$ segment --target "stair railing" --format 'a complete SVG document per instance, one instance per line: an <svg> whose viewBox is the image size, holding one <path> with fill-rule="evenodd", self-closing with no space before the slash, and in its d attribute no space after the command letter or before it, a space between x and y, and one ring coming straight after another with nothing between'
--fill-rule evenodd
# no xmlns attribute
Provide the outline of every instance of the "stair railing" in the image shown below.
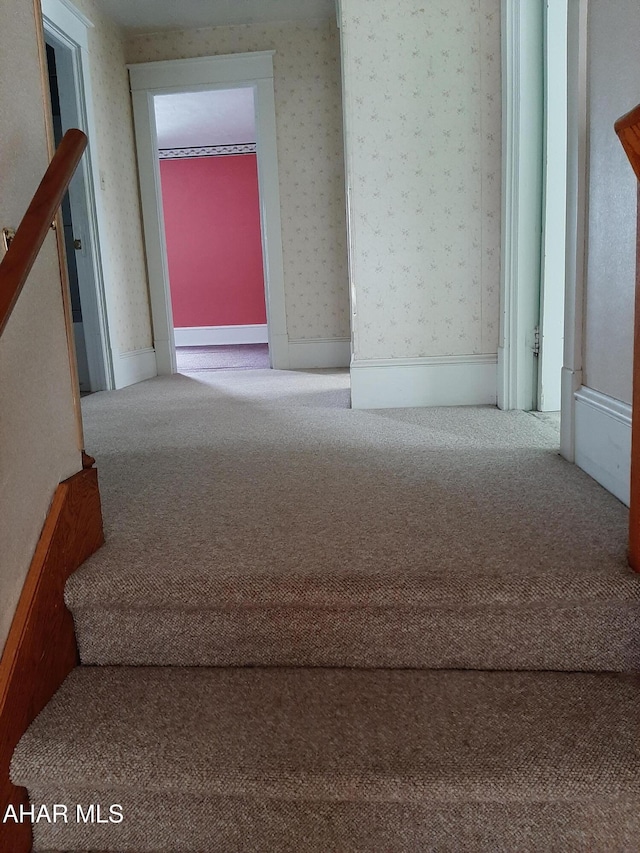
<svg viewBox="0 0 640 853"><path fill-rule="evenodd" d="M631 568L640 573L640 217L638 219L637 259L635 298L633 375L632 406L631 486L630 491L629 543L628 557ZM640 104L615 122L615 130L637 177L640 182ZM638 211L640 212L640 193Z"/></svg>
<svg viewBox="0 0 640 853"><path fill-rule="evenodd" d="M3 331L36 259L87 144L87 138L81 130L70 129L65 134L53 157L37 190L0 264L0 336Z"/></svg>

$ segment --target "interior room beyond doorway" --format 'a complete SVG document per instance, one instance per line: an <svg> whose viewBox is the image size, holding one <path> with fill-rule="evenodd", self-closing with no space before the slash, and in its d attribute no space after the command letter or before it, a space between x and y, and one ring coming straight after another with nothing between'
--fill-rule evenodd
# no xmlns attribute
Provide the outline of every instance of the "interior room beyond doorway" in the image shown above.
<svg viewBox="0 0 640 853"><path fill-rule="evenodd" d="M161 95L154 98L166 247L178 371L270 367L269 357L258 178L254 92L252 86L232 89Z"/></svg>

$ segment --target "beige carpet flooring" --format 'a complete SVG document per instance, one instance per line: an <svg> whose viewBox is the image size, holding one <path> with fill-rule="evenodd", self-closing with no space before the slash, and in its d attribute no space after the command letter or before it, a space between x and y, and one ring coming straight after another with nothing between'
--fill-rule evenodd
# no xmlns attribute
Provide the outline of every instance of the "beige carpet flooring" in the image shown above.
<svg viewBox="0 0 640 853"><path fill-rule="evenodd" d="M625 555L627 510L585 474L559 457L556 429L530 414L486 408L355 411L350 409L347 372L248 371L159 378L115 393L94 395L84 403L87 450L98 459L108 544L69 581L66 599L75 616L83 662L105 664L430 666L463 668L629 670L640 665L640 579L628 570Z"/></svg>
<svg viewBox="0 0 640 853"><path fill-rule="evenodd" d="M34 851L139 853L626 853L640 850L640 612L640 585L625 563L627 510L588 477L558 457L556 424L530 415L487 408L356 412L349 409L346 373L250 371L157 379L119 392L94 395L84 401L87 448L99 462L108 544L72 577L65 592L74 616L83 664L75 670L22 739L13 758L12 779L27 788L33 804L67 803L71 820L34 826ZM75 807L122 805L124 820L118 824L77 821Z"/></svg>
<svg viewBox="0 0 640 853"><path fill-rule="evenodd" d="M22 741L13 760L12 779L29 787L33 803L66 803L72 816L77 804L102 803L104 816L113 802L122 805L125 820L120 824L38 823L35 849L222 853L431 853L438 851L632 853L639 834L640 775L638 678L633 676L539 673L488 673L396 671L103 668L77 668Z"/></svg>

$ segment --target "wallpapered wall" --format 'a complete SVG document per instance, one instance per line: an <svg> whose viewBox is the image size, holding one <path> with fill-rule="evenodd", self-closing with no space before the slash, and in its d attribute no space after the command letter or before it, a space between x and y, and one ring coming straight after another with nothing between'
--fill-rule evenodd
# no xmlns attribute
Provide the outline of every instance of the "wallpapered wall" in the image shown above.
<svg viewBox="0 0 640 853"><path fill-rule="evenodd" d="M637 47L640 39L640 22L637 0L621 0L615 4L615 15L608 0L589 0L589 82L588 126L589 140L589 200L583 384L630 404L632 394L633 311L636 274L636 204L637 182L624 151L612 129L616 119L634 107L640 99L640 60Z"/></svg>
<svg viewBox="0 0 640 853"><path fill-rule="evenodd" d="M126 58L129 63L275 49L274 71L287 322L289 339L294 340L344 338L349 336L349 312L345 214L341 100L338 34L334 24L327 22L311 22L235 26L157 33L130 37L126 44Z"/></svg>
<svg viewBox="0 0 640 853"><path fill-rule="evenodd" d="M342 0L342 20L347 160L353 246L352 276L356 294L355 353L358 359L497 353L499 314L501 172L500 0L395 0Z"/></svg>
<svg viewBox="0 0 640 853"><path fill-rule="evenodd" d="M100 236L106 286L110 293L109 303L111 344L115 353L127 352L152 346L152 340L146 269L144 255L129 85L124 55L123 37L119 28L105 17L94 0L74 0L74 5L90 19L94 26L89 32L89 54L94 103L96 139L91 141L97 152L105 183L104 191L97 187L105 217L105 227Z"/></svg>
<svg viewBox="0 0 640 853"><path fill-rule="evenodd" d="M28 569L57 484L81 469L74 413L56 240L50 231L0 340L0 467L2 487L0 491L0 654L3 648ZM50 160L47 146L44 103L33 2L22 0L13 4L0 29L0 77L5 83L0 89L0 170L2 190L0 194L0 225L17 228Z"/></svg>
<svg viewBox="0 0 640 853"><path fill-rule="evenodd" d="M266 316L257 165L256 154L244 154L159 160L173 319L175 328L211 326L265 324Z"/></svg>

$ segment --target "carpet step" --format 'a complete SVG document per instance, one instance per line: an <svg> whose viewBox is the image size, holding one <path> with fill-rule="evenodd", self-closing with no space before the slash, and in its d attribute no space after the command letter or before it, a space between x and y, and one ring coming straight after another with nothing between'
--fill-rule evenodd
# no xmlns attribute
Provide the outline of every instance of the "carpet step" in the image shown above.
<svg viewBox="0 0 640 853"><path fill-rule="evenodd" d="M158 853L162 851L353 853L437 851L630 851L640 849L640 676L611 674L297 669L118 668L78 667L18 744L10 771L14 782L28 788L33 806L67 805L68 822L42 819L34 825L35 851L118 851L122 853ZM78 820L78 804L86 817L93 803L92 819ZM96 822L98 804L104 824Z"/></svg>
<svg viewBox="0 0 640 853"><path fill-rule="evenodd" d="M82 663L94 665L255 666L298 666L581 671L640 671L640 576L632 574L546 574L524 578L477 574L462 581L459 575L390 576L219 576L212 572L193 573L190 578L157 570L139 570L133 575L98 575L90 562L69 580L65 597L74 617Z"/></svg>

